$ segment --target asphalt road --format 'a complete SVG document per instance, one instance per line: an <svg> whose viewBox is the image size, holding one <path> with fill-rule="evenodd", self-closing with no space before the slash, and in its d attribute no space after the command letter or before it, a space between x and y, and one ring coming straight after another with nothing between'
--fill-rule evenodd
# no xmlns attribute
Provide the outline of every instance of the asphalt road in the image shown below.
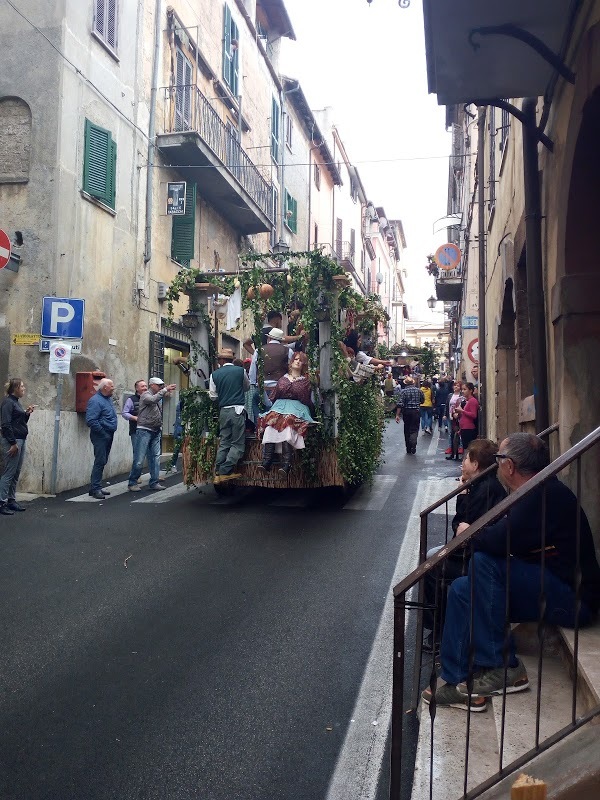
<svg viewBox="0 0 600 800"><path fill-rule="evenodd" d="M386 458L370 494L363 492L343 508L307 493L245 492L232 500L217 500L212 490L183 492L160 504L133 502L143 494L114 496L104 503L66 502L80 491L53 499L36 499L25 513L2 519L0 527L0 596L2 615L0 638L0 797L4 800L187 800L325 800L351 721L417 491L425 478L453 471L443 459L427 457L428 438L415 458L404 454L402 427L391 423L386 434ZM378 793L385 796L385 764ZM181 480L177 475L166 482L171 487Z"/></svg>

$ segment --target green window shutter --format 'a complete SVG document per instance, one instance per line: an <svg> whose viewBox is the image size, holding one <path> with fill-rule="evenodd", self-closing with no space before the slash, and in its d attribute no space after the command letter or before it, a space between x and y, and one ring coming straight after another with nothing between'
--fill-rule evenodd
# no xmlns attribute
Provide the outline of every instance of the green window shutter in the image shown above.
<svg viewBox="0 0 600 800"><path fill-rule="evenodd" d="M279 105L276 99L273 96L272 101L271 130L271 154L274 161L278 164L279 158L280 132L279 133L280 121L280 112Z"/></svg>
<svg viewBox="0 0 600 800"><path fill-rule="evenodd" d="M231 40L235 39L238 44L237 48L232 52L231 67L231 79L230 88L232 93L236 96L238 95L239 64L239 32L237 26L233 20L231 22Z"/></svg>
<svg viewBox="0 0 600 800"><path fill-rule="evenodd" d="M226 84L230 87L232 78L231 38L231 11L226 3L224 6L223 50L223 78Z"/></svg>
<svg viewBox="0 0 600 800"><path fill-rule="evenodd" d="M112 140L110 132L92 123L86 119L85 124L84 151L84 165L83 190L92 196L114 208L115 186L116 144Z"/></svg>
<svg viewBox="0 0 600 800"><path fill-rule="evenodd" d="M186 211L185 215L172 217L172 225L171 258L181 264L189 267L190 260L194 258L195 232L196 200L196 184L192 184L188 182L186 189Z"/></svg>
<svg viewBox="0 0 600 800"><path fill-rule="evenodd" d="M287 190L285 192L285 199L286 217L285 224L293 233L297 233L297 201L291 196Z"/></svg>

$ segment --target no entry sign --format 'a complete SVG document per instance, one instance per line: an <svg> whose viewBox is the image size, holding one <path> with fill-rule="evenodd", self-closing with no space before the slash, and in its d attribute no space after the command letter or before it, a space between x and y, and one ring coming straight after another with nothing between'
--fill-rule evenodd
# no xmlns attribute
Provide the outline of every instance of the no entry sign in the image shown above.
<svg viewBox="0 0 600 800"><path fill-rule="evenodd" d="M0 229L0 269L4 268L9 263L11 254L11 243L9 238L7 234L4 230Z"/></svg>

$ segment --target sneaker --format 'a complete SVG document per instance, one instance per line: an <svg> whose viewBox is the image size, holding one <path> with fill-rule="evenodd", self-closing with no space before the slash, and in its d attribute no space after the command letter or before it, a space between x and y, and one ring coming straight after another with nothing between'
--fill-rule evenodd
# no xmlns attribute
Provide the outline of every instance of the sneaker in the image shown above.
<svg viewBox="0 0 600 800"><path fill-rule="evenodd" d="M435 696L436 707L450 707L467 711L470 707L471 712L485 712L487 709L487 703L485 698L477 698L472 696L470 702L468 697L458 691L458 687L448 684L443 684L436 689ZM421 696L424 702L428 704L432 703L432 693L429 687L422 692Z"/></svg>
<svg viewBox="0 0 600 800"><path fill-rule="evenodd" d="M5 515L7 516L14 515L15 512L8 508L7 504L6 503L2 503L1 505L0 503L0 515Z"/></svg>
<svg viewBox="0 0 600 800"><path fill-rule="evenodd" d="M23 512L27 510L26 507L20 504L15 501L8 501L7 506L8 509L14 512Z"/></svg>
<svg viewBox="0 0 600 800"><path fill-rule="evenodd" d="M132 485L128 485L128 491L133 492L140 492L141 490L140 486L138 484L134 484Z"/></svg>
<svg viewBox="0 0 600 800"><path fill-rule="evenodd" d="M176 466L169 465L165 470L165 475L169 475L176 474L178 471Z"/></svg>
<svg viewBox="0 0 600 800"><path fill-rule="evenodd" d="M482 670L475 674L473 681L472 698L484 698L503 694L504 688L504 667ZM527 673L522 661L517 658L517 666L507 669L506 680L506 694L514 693L526 690L529 686ZM464 695L468 694L467 685L465 681L456 688Z"/></svg>
<svg viewBox="0 0 600 800"><path fill-rule="evenodd" d="M459 455L463 455L463 448L461 445L458 449L458 453Z"/></svg>
<svg viewBox="0 0 600 800"><path fill-rule="evenodd" d="M156 483L152 485L149 485L149 488L153 491L161 491L166 489L166 487L162 484L160 483Z"/></svg>
<svg viewBox="0 0 600 800"><path fill-rule="evenodd" d="M445 451L445 455L451 455L452 453L452 449L451 447L447 447Z"/></svg>

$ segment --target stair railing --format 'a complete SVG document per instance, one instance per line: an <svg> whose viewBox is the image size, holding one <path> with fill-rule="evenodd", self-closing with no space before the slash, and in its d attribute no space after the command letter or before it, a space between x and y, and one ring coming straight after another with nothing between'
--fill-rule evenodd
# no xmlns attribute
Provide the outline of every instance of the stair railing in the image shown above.
<svg viewBox="0 0 600 800"><path fill-rule="evenodd" d="M427 516L473 483L495 469L495 464L472 481L461 485L421 513L420 565L394 588L394 639L392 699L390 800L402 800L401 781L403 750L403 729L407 713L404 709L406 650L406 610L417 610L416 647L419 663L415 663L415 674L419 672L419 680L414 679L410 708L415 709L419 701L422 646L424 599L423 580L425 576L440 569L451 555L471 543L471 554L473 540L483 528L505 516L508 520L506 585L509 586L510 544L510 509L524 497L542 487L542 545L540 553L541 583L539 599L538 638L539 643L535 743L532 749L506 766L503 762L506 685L509 653L508 646L511 630L507 593L507 605L505 618L504 667L504 682L498 771L483 783L468 791L468 764L470 729L470 709L467 713L463 791L463 799L472 800L520 768L531 759L600 715L600 705L577 717L577 667L574 668L572 695L571 723L540 742L540 716L543 646L546 628L544 620L546 601L544 590L546 516L547 498L545 488L547 481L575 462L576 466L575 486L576 506L575 537L576 542L575 615L573 663L578 664L579 623L578 618L581 606L581 574L580 551L581 515L581 457L600 442L600 428L597 428L486 513L466 530L455 537L427 560ZM431 730L430 752L429 799L433 800L433 774L436 667L434 654L429 685L434 696L429 706ZM472 635L473 623L471 618L471 635L467 686L471 687L474 672ZM433 607L434 629L432 637L435 641L438 612L438 596ZM473 614L474 561L471 557L472 574L470 607ZM406 597L417 584L419 588L417 602ZM545 436L558 429L557 424L538 435Z"/></svg>

